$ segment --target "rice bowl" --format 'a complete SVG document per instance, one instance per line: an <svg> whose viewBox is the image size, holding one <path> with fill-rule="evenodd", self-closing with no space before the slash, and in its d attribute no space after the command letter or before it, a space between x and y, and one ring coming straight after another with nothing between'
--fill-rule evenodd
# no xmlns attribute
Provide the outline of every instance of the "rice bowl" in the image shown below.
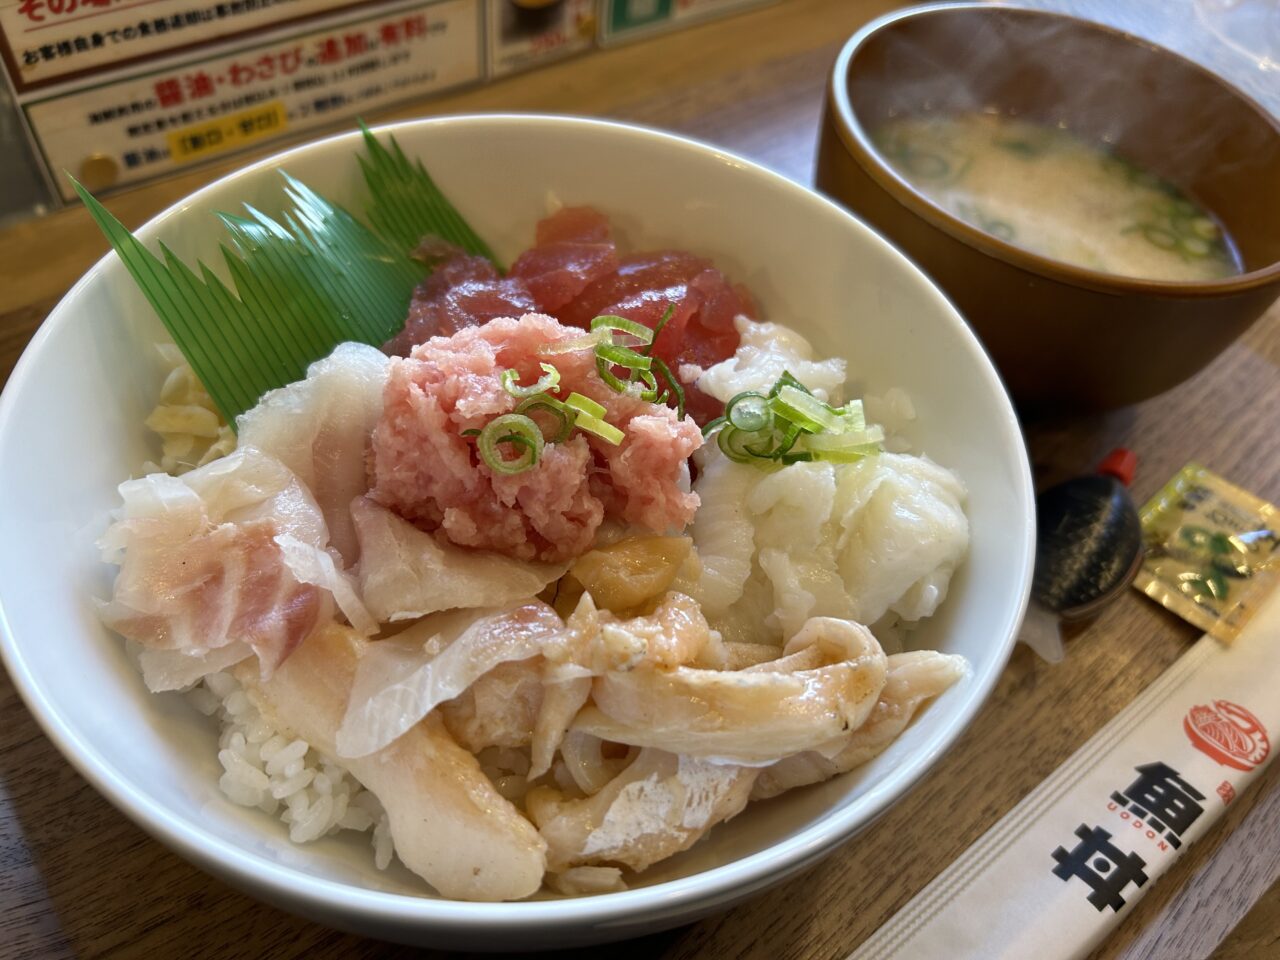
<svg viewBox="0 0 1280 960"><path fill-rule="evenodd" d="M147 702L130 664L108 644L82 597L102 574L78 569L68 543L82 544L102 531L88 529L110 504L112 485L150 455L141 423L151 403L140 345L160 337L117 263L105 261L61 305L24 358L5 394L0 449L41 452L34 415L57 395L72 422L100 422L91 412L109 395L110 437L90 433L85 442L101 444L74 488L37 497L27 478L4 471L5 503L78 503L75 522L50 539L50 514L15 518L33 543L42 530L67 579L46 584L44 596L62 596L58 636L77 637L74 655L87 663L84 682L111 676L111 688L89 713L109 708L116 728L137 729L138 753L122 754L51 687L48 661L20 640L44 614L2 586L7 661L29 703L69 756L113 801L187 855L272 900L355 929L405 941L498 946L536 935L542 945L615 938L679 923L758 890L816 858L871 817L916 778L975 711L1005 661L1025 601L1030 561L1030 483L1015 420L994 373L958 317L915 270L874 235L824 201L749 164L672 137L612 125L550 118L464 118L402 125L394 131L407 149L427 157L445 187L505 256L520 248L550 189L569 201L594 202L620 216L622 231L643 240L706 250L750 280L770 316L806 317L804 332L830 352L846 355L867 393L904 387L920 412L916 445L961 468L970 486L974 534L972 558L953 585L953 605L920 641L966 655L975 671L867 770L728 823L700 849L671 860L642 888L589 901L474 905L410 898L411 885L402 875L380 876L361 860L357 846L331 841L299 853L217 798L209 737L196 712L176 704ZM342 201L355 191L354 164L335 164L354 144L336 137L250 169L204 191L150 225L143 237L165 236L181 257L208 255L202 239L177 226L204 211L242 200L263 202L267 175L278 162ZM107 294L122 343L107 337L103 368L73 326L77 301ZM526 185L509 193L525 200L483 203L485 178L513 175L501 158L519 148L527 161ZM610 163L645 157L651 173L623 186L603 173ZM807 263L785 239L789 230L819 234ZM841 317L874 314L892 322L870 323L845 339ZM19 583L17 558L4 554L5 583ZM760 238L749 226L761 221L779 224L776 235ZM62 372L75 365L78 389L68 394ZM122 367L139 371L136 379L114 375Z"/></svg>

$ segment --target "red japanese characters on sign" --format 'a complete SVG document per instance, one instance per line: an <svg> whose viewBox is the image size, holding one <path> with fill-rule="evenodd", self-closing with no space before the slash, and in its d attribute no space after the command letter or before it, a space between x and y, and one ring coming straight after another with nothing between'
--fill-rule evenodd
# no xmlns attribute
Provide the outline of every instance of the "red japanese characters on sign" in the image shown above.
<svg viewBox="0 0 1280 960"><path fill-rule="evenodd" d="M239 35L246 35L290 20L358 5L359 0L16 0L0 0L0 38L15 87L20 93L66 75L115 68L178 48L205 45Z"/></svg>
<svg viewBox="0 0 1280 960"><path fill-rule="evenodd" d="M106 8L121 0L23 0L18 5L17 13L33 22L40 23L46 21L46 14L56 17L73 14L80 8Z"/></svg>

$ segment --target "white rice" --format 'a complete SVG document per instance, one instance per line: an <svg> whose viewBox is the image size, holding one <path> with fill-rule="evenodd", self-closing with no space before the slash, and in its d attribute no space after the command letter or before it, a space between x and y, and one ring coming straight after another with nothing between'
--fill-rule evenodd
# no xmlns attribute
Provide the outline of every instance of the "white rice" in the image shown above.
<svg viewBox="0 0 1280 960"><path fill-rule="evenodd" d="M304 844L343 831L370 832L376 867L386 870L392 859L393 847L388 816L376 796L366 789L339 764L315 751L308 743L274 729L255 708L231 673L222 672L209 675L186 694L189 701L203 714L216 717L220 725L218 757L224 771L218 782L222 792L235 804L257 808L286 824L290 841Z"/></svg>

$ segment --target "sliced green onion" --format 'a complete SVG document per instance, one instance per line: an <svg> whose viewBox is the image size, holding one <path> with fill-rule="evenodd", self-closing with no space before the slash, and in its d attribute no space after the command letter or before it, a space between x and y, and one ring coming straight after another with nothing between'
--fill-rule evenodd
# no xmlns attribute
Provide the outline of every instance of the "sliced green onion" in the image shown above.
<svg viewBox="0 0 1280 960"><path fill-rule="evenodd" d="M612 365L602 357L597 356L597 372L601 379L611 388L620 393L626 392L628 388L628 384L613 374L611 368Z"/></svg>
<svg viewBox="0 0 1280 960"><path fill-rule="evenodd" d="M808 393L786 384L780 388L771 403L774 414L800 426L807 433L831 432L840 432L843 428L841 417L826 404Z"/></svg>
<svg viewBox="0 0 1280 960"><path fill-rule="evenodd" d="M774 452L778 456L786 453L792 449L797 441L801 433L801 428L797 425L792 423L788 423L781 436L778 446Z"/></svg>
<svg viewBox="0 0 1280 960"><path fill-rule="evenodd" d="M602 419L607 412L604 406L589 398L576 392L571 392L564 402L565 406L586 416L598 419Z"/></svg>
<svg viewBox="0 0 1280 960"><path fill-rule="evenodd" d="M461 431L460 436L469 437L479 436L482 431L479 429L472 428Z"/></svg>
<svg viewBox="0 0 1280 960"><path fill-rule="evenodd" d="M597 348L601 343L611 343L611 334L607 329L590 333L583 336L556 341L542 345L536 352L541 356L549 356Z"/></svg>
<svg viewBox="0 0 1280 960"><path fill-rule="evenodd" d="M714 434L721 451L734 462L763 464L772 463L790 464L817 461L849 463L880 452L885 433L880 426L867 426L862 400L854 400L836 410L816 397L789 373L784 373L766 395L756 391L746 391L733 397L726 406L725 415L710 422L703 429L703 436L708 438Z"/></svg>
<svg viewBox="0 0 1280 960"><path fill-rule="evenodd" d="M647 371L651 368L653 360L648 356L626 347L610 343L598 345L596 349L597 357L604 360L611 365L620 366L633 370Z"/></svg>
<svg viewBox="0 0 1280 960"><path fill-rule="evenodd" d="M747 450L746 445L750 440L755 438L753 434L749 434L734 427L729 423L722 427L717 435L717 443L722 452L732 461L740 463L750 463L754 459L762 459Z"/></svg>
<svg viewBox="0 0 1280 960"><path fill-rule="evenodd" d="M559 444L568 438L573 428L575 414L562 402L547 395L538 395L522 401L515 409L516 414L527 414L532 411L544 411L554 416L557 421L556 433L546 441Z"/></svg>
<svg viewBox="0 0 1280 960"><path fill-rule="evenodd" d="M646 353L652 353L653 344L655 344L660 333L665 327L673 314L675 309L675 304L670 304L653 329L652 334L652 340Z"/></svg>
<svg viewBox="0 0 1280 960"><path fill-rule="evenodd" d="M636 339L640 345L647 346L651 344L655 338L655 330L650 328L639 322L618 316L608 315L595 317L591 322L590 327L591 331L618 331Z"/></svg>
<svg viewBox="0 0 1280 960"><path fill-rule="evenodd" d="M862 400L851 400L838 411L845 422L844 427L844 432L859 432L866 429L865 413Z"/></svg>
<svg viewBox="0 0 1280 960"><path fill-rule="evenodd" d="M555 390L560 382L560 374L557 368L547 363L539 363L540 368L544 371L544 375L531 385L525 386L518 386L519 372L513 369L505 370L500 377L502 386L507 393L518 398L525 398Z"/></svg>
<svg viewBox="0 0 1280 960"><path fill-rule="evenodd" d="M528 470L537 464L545 443L540 429L532 419L521 414L512 413L500 416L489 422L480 433L477 444L480 457L490 469L499 474L510 475ZM513 460L506 460L498 449L498 443L509 443L522 448L521 454Z"/></svg>
<svg viewBox="0 0 1280 960"><path fill-rule="evenodd" d="M685 414L685 394L683 388L676 380L667 364L659 358L654 357L653 365L657 367L667 383L669 391L676 397L678 418L682 420ZM658 402L666 403L666 391Z"/></svg>
<svg viewBox="0 0 1280 960"><path fill-rule="evenodd" d="M774 384L769 393L770 398L776 397L782 388L789 386L801 391L807 394L812 392L788 371L785 370L778 381Z"/></svg>
<svg viewBox="0 0 1280 960"><path fill-rule="evenodd" d="M601 419L584 414L579 414L574 423L579 429L592 434L615 446L620 444L624 437L623 431Z"/></svg>
<svg viewBox="0 0 1280 960"><path fill-rule="evenodd" d="M768 399L757 391L748 391L735 395L726 406L725 415L733 426L741 430L752 432L761 431L771 426L773 418Z"/></svg>
<svg viewBox="0 0 1280 960"><path fill-rule="evenodd" d="M865 430L840 434L818 434L806 437L805 448L826 460L843 461L858 459L879 451L879 444L884 438L884 430L876 425Z"/></svg>
<svg viewBox="0 0 1280 960"><path fill-rule="evenodd" d="M628 393L640 384L644 388L639 395L642 400L653 402L657 402L658 394L658 385L654 373L650 370L631 370L627 387Z"/></svg>

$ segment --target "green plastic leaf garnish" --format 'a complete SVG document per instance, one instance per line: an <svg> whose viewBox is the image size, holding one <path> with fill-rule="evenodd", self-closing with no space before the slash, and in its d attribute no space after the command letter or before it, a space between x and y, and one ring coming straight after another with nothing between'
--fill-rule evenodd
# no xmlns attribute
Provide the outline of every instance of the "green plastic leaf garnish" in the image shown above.
<svg viewBox="0 0 1280 960"><path fill-rule="evenodd" d="M367 214L373 229L284 172L286 208L276 220L246 205L247 216L218 213L231 241L221 249L232 282L229 286L202 262L193 271L160 243L162 258L155 256L73 177L72 184L229 425L269 391L303 378L309 364L328 355L340 343L351 340L379 346L402 329L413 290L428 269L409 255L424 235L434 234L469 251L492 258L491 252L418 164L411 164L391 137L389 150L361 123L368 156L359 158L371 196Z"/></svg>
<svg viewBox="0 0 1280 960"><path fill-rule="evenodd" d="M414 163L407 158L393 137L389 138L390 148L384 147L362 121L361 125L368 156L358 158L373 199L366 210L370 222L380 235L402 250L413 250L425 234L433 234L473 254L497 261L491 249L467 223L439 189L420 162Z"/></svg>
<svg viewBox="0 0 1280 960"><path fill-rule="evenodd" d="M283 173L290 207L277 221L250 207L247 217L219 214L233 245L221 247L235 293L203 263L198 276L161 243L162 261L149 251L76 181L75 189L200 379L223 417L234 427L235 417L254 406L264 393L302 378L309 364L329 354L339 343L351 340L380 346L402 327L413 288L424 277L424 268L349 215L292 177Z"/></svg>

